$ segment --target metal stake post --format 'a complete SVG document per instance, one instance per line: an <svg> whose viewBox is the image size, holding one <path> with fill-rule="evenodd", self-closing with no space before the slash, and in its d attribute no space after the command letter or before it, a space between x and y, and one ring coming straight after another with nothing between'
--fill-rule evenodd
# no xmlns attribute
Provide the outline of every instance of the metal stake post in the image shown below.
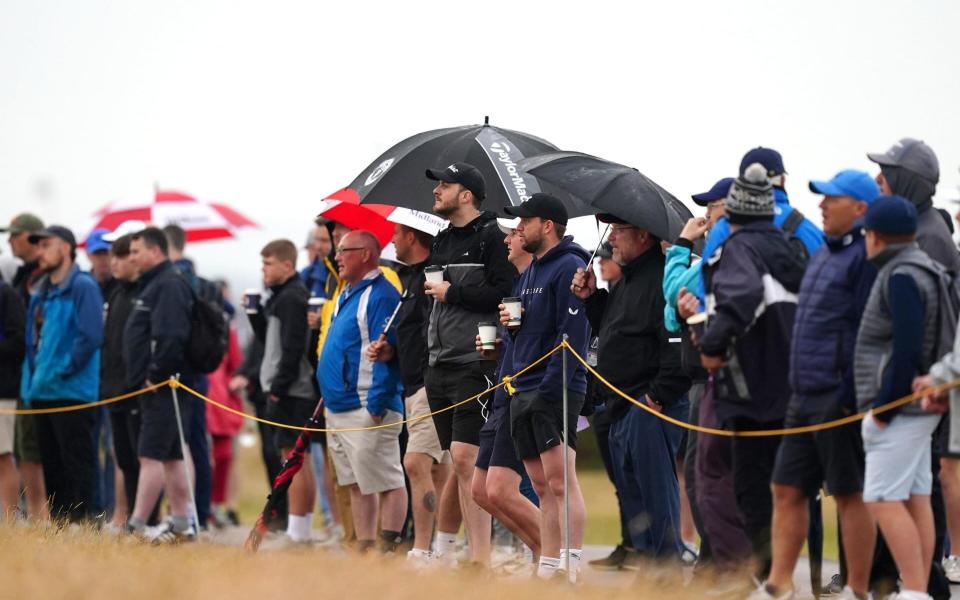
<svg viewBox="0 0 960 600"><path fill-rule="evenodd" d="M568 415L567 358L567 349L568 335L564 332L563 337L564 346L561 350L562 356L562 407L563 453L562 457L563 463L563 546L566 564L560 566L565 567L567 583L571 583L570 560L570 538L569 529L570 525L569 510L569 475L568 456L569 452L568 445L568 430L569 426Z"/></svg>
<svg viewBox="0 0 960 600"><path fill-rule="evenodd" d="M187 457L190 451L185 439L184 431L178 399L177 391L179 384L180 374L178 373L173 377L171 377L171 384L172 396L183 458L183 466L185 473L187 486L192 514L192 520L196 525L198 534L200 527L198 512L194 492L191 473L187 463Z"/></svg>

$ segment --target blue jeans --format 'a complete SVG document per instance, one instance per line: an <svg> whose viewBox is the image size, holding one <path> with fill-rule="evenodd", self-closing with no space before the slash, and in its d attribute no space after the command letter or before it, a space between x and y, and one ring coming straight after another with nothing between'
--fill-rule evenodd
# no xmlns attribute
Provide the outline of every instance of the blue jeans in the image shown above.
<svg viewBox="0 0 960 600"><path fill-rule="evenodd" d="M682 429L666 422L636 406L631 406L626 416L611 425L609 436L610 451L614 469L615 484L621 500L633 547L638 551L651 557L665 559L678 557L681 551L679 486L676 474L676 458L682 436ZM664 409L664 414L684 421L688 418L689 403L685 396L674 405Z"/></svg>

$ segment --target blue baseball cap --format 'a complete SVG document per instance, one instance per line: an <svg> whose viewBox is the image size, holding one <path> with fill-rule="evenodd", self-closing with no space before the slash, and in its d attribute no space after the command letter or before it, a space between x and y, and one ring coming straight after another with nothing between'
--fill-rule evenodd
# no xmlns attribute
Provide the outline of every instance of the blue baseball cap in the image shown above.
<svg viewBox="0 0 960 600"><path fill-rule="evenodd" d="M758 163L766 168L768 178L787 173L784 166L782 157L780 153L774 149L762 147L758 147L748 151L743 157L740 164L739 173L742 177L746 170L751 164Z"/></svg>
<svg viewBox="0 0 960 600"><path fill-rule="evenodd" d="M110 251L111 243L103 239L103 236L110 233L111 230L99 228L93 230L88 236L85 245L87 252L94 253L101 251Z"/></svg>
<svg viewBox="0 0 960 600"><path fill-rule="evenodd" d="M732 177L727 177L716 182L709 191L698 194L691 195L692 200L697 204L701 206L706 206L711 202L725 199L734 180Z"/></svg>
<svg viewBox="0 0 960 600"><path fill-rule="evenodd" d="M869 230L888 235L911 235L916 233L918 216L917 210L913 203L901 196L878 196L871 205L865 216L864 227Z"/></svg>
<svg viewBox="0 0 960 600"><path fill-rule="evenodd" d="M841 171L828 181L820 180L810 180L809 185L810 191L819 194L831 196L848 196L860 201L870 204L880 195L879 187L873 178L865 172L851 169Z"/></svg>

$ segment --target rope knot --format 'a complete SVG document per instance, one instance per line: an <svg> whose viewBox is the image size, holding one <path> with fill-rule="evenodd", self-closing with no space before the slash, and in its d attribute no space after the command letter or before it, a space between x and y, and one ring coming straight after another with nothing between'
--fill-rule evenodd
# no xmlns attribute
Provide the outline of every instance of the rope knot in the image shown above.
<svg viewBox="0 0 960 600"><path fill-rule="evenodd" d="M514 378L510 376L504 376L502 379L504 386L506 390L511 396L515 394L516 390L512 384Z"/></svg>

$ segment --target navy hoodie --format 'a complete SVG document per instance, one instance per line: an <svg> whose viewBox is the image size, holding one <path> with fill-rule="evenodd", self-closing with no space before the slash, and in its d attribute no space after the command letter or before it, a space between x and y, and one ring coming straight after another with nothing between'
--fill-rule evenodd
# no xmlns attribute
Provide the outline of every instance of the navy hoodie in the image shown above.
<svg viewBox="0 0 960 600"><path fill-rule="evenodd" d="M521 326L514 339L511 372L515 373L535 361L562 342L563 333L567 334L571 345L582 357L586 356L590 327L582 301L570 293L571 282L577 268L585 268L589 253L573 241L572 236L567 236L541 258L535 258L521 276L519 284L524 312ZM536 391L559 402L562 396L562 353L558 352L536 368L525 373L513 383L517 391ZM586 392L586 370L577 360L568 356L568 391L582 394Z"/></svg>

